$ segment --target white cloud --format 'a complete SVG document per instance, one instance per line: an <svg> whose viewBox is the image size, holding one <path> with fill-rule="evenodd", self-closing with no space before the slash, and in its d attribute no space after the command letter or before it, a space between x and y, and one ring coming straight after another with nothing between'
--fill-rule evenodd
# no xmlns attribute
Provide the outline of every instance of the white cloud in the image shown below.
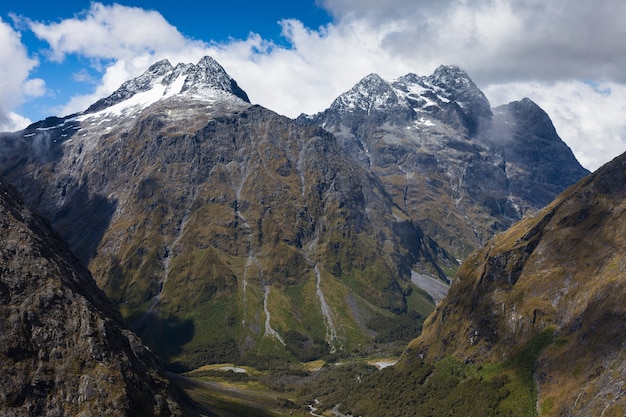
<svg viewBox="0 0 626 417"><path fill-rule="evenodd" d="M247 92L253 102L257 102L279 113L294 117L302 112L311 113L321 111L329 105L335 97L350 88L363 77L372 72L377 72L385 76L392 77L408 72L411 67L401 60L395 60L392 54L387 52L380 47L381 38L379 32L370 32L368 27L357 22L351 25L339 26L330 25L318 31L307 29L298 20L286 20L281 22L284 35L294 47L288 49L274 45L266 45L258 36L253 35L244 41L212 46L209 52L219 61Z"/></svg>
<svg viewBox="0 0 626 417"><path fill-rule="evenodd" d="M124 81L139 74L155 61L166 57L172 62L196 62L206 53L218 60L255 102L293 118L301 112L314 113L327 107L336 96L352 87L363 76L375 72L386 78L394 78L407 73L429 74L440 64L459 64L495 102L504 97L509 100L530 96L551 115L559 132L585 166L592 169L624 150L624 124L619 113L625 108L626 68L626 1L606 0L600 3L581 0L547 2L539 0L444 0L435 2L424 0L322 0L321 4L331 12L336 21L316 30L307 29L297 20L283 20L283 34L292 46L283 48L253 33L246 39L233 39L218 44L187 39L157 12L118 5L92 4L89 10L73 18L50 24L31 22L30 26L37 35L51 44L50 57L61 61L68 53L84 56L103 66L102 79L91 93L73 98L58 113L67 114L84 109L96 100L111 93ZM602 94L590 84L611 87L611 94Z"/></svg>
<svg viewBox="0 0 626 417"><path fill-rule="evenodd" d="M590 2L586 0L559 0L547 2L542 0L442 0L437 2L422 0L389 0L384 2L352 0L325 0L321 3L335 15L340 24L356 20L366 21L374 30L390 22L396 22L397 30L386 35L385 46L392 49L405 58L412 56L421 60L456 63L471 71L478 82L507 81L534 78L546 79L581 78L585 79L603 77L626 83L626 73L622 70L626 65L626 3L622 0L604 0L600 2Z"/></svg>
<svg viewBox="0 0 626 417"><path fill-rule="evenodd" d="M188 45L190 41L186 39L156 11L148 11L140 8L123 6L116 4L106 6L100 3L91 3L90 9L70 19L66 19L56 23L29 22L30 29L40 38L50 43L52 59L62 61L66 54L76 54L93 58L124 58L129 59L139 55L153 54L160 50L175 50Z"/></svg>
<svg viewBox="0 0 626 417"><path fill-rule="evenodd" d="M31 70L38 65L37 60L30 58L24 46L21 41L20 34L0 18L0 131L16 130L24 127L31 121L13 112L23 102L26 95L33 96L40 96L46 88L43 80L29 80L28 76Z"/></svg>
<svg viewBox="0 0 626 417"><path fill-rule="evenodd" d="M33 79L29 79L24 82L22 86L22 91L25 96L30 97L40 97L46 94L46 85L44 80L40 78L35 78Z"/></svg>
<svg viewBox="0 0 626 417"><path fill-rule="evenodd" d="M0 132L12 132L23 129L32 123L30 119L11 111L9 111L1 115L0 124Z"/></svg>

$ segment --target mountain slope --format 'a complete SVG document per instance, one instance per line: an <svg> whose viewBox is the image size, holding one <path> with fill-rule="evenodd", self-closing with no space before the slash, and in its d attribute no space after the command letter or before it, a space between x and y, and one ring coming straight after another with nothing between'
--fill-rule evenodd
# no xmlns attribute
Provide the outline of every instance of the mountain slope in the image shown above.
<svg viewBox="0 0 626 417"><path fill-rule="evenodd" d="M421 415L438 416L623 416L626 410L624 383L626 376L626 311L625 306L626 254L626 153L564 191L553 203L536 214L525 218L469 256L462 265L447 295L425 322L422 334L410 343L397 364L379 371L363 368L343 371L349 376L339 383L330 378L315 392L316 408L349 415L376 416L383 410L388 417Z"/></svg>
<svg viewBox="0 0 626 417"><path fill-rule="evenodd" d="M2 415L180 415L180 411L156 358L142 345L140 340L124 326L118 313L95 283L87 270L82 267L59 237L45 221L25 208L14 192L0 181L0 227L3 237L0 243L0 323L0 407Z"/></svg>
<svg viewBox="0 0 626 417"><path fill-rule="evenodd" d="M343 148L379 177L388 193L411 220L456 257L462 258L497 233L505 229L524 215L546 205L569 185L588 174L557 135L547 115L527 98L492 110L487 99L464 71L455 66L441 66L430 76L407 75L387 82L375 74L367 76L351 89L337 98L328 109L316 115L299 117L299 123L320 125L337 136Z"/></svg>
<svg viewBox="0 0 626 417"><path fill-rule="evenodd" d="M157 63L138 79L132 80L82 114L45 120L0 139L2 173L53 223L141 336L167 360L178 360L187 368L218 360L257 360L258 356L306 360L340 350L351 351L364 348L399 315L411 310L426 314L433 304L411 281L411 268L446 279L441 267L455 262L402 214L379 183L364 167L356 166L331 134L315 126L301 126L262 107L251 105L232 79L209 57L195 65L172 66L165 62Z"/></svg>
<svg viewBox="0 0 626 417"><path fill-rule="evenodd" d="M405 353L405 362L409 363L417 357L424 357L435 361L451 355L465 362L492 363L512 356L523 346L544 338L543 350L539 350L536 363L530 364L539 389L538 410L541 416L623 415L626 409L623 382L626 378L626 310L623 303L626 297L626 154L623 154L563 193L555 201L535 215L525 219L491 241L464 262L449 293L426 323L423 334L411 344Z"/></svg>

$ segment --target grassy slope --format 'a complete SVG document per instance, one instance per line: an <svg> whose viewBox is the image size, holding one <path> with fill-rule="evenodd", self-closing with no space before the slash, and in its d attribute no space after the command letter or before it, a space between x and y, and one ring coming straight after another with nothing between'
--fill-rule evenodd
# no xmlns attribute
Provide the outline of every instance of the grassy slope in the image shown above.
<svg viewBox="0 0 626 417"><path fill-rule="evenodd" d="M525 374L512 381L521 389L511 390L515 403L521 399L512 393L529 390L523 402L537 406L542 416L556 416L565 413L576 415L622 415L626 402L618 381L626 377L626 355L623 348L626 343L626 312L624 308L626 269L623 256L626 251L626 191L626 157L622 156L568 190L550 205L535 216L521 221L468 258L463 264L447 298L427 321L422 336L410 344L404 359L424 357L431 362L454 356L461 361L480 364L486 369L499 369L507 363L535 370L533 374ZM525 346L542 346L537 355L528 354L512 359ZM539 387L538 398L534 387L536 383Z"/></svg>

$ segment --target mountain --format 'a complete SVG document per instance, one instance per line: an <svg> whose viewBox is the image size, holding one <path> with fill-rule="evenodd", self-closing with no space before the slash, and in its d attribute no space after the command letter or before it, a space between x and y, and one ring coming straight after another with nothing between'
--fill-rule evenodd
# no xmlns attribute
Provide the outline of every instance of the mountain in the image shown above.
<svg viewBox="0 0 626 417"><path fill-rule="evenodd" d="M207 56L195 64L158 63L82 113L39 121L22 131L0 135L0 173L21 192L27 202L48 218L135 331L171 366L186 369L217 361L235 361L267 367L275 361L304 361L336 354L369 353L374 345L409 340L419 334L422 321L444 294L461 258L491 235L538 207L586 172L559 138L544 112L527 99L495 110L467 75L457 67L441 67L429 78L410 74L390 83L373 74L336 100L328 111L295 121L250 103L246 94L216 61Z"/></svg>
<svg viewBox="0 0 626 417"><path fill-rule="evenodd" d="M370 369L356 370L339 385L329 378L324 380L332 389L324 386L315 392L317 410L335 410L344 415L379 416L383 409L385 416L536 416L623 416L626 409L624 382L626 378L626 257L626 153L567 189L545 208L523 219L470 255L463 263L446 296L426 320L421 335L409 344L397 364L378 371Z"/></svg>
<svg viewBox="0 0 626 417"><path fill-rule="evenodd" d="M30 415L50 416L65 415L151 415L158 416L181 415L180 409L157 360L135 335L127 329L116 309L97 286L90 274L71 253L68 247L46 221L26 208L13 189L0 182L0 227L3 237L0 243L0 385L0 414L9 416Z"/></svg>
<svg viewBox="0 0 626 417"><path fill-rule="evenodd" d="M412 270L443 279L456 262L405 215L366 167L356 165L331 134L316 126L303 126L248 101L246 95L216 62L207 56L195 65L158 63L82 113L38 122L22 131L0 136L0 172L24 194L26 200L49 219L132 326L164 360L188 369L214 361L238 361L268 366L268 359L307 360L337 352L367 351L374 340L392 341L400 321L404 338L417 336L422 317L434 308L432 300L411 281Z"/></svg>
<svg viewBox="0 0 626 417"><path fill-rule="evenodd" d="M626 154L622 154L560 195L555 201L534 215L521 221L474 253L464 262L447 296L428 319L422 335L410 345L404 355L407 362L417 357L439 360L452 355L466 363L493 363L512 356L526 347L534 345L536 360L531 359L532 375L539 389L537 404L540 416L556 416L623 415L626 408L623 382L626 378L626 310L624 304L626 294Z"/></svg>
<svg viewBox="0 0 626 417"><path fill-rule="evenodd" d="M205 56L197 65L180 63L174 68L167 59L154 64L142 75L126 82L111 95L96 102L86 110L84 114L91 114L106 109L108 113L114 113L129 107L139 105L144 107L157 101L174 96L197 98L204 100L214 100L218 98L229 100L231 94L244 101L249 102L248 96L214 59Z"/></svg>
<svg viewBox="0 0 626 417"><path fill-rule="evenodd" d="M406 75L395 80L388 81L375 74L369 75L335 100L327 110L312 116L301 115L298 123L318 125L335 134L343 148L379 178L385 189L410 220L455 257L462 259L496 233L504 230L525 215L546 205L567 187L589 173L577 161L569 148L558 136L547 114L528 98L492 109L487 99L464 71L454 66L441 66L430 76Z"/></svg>

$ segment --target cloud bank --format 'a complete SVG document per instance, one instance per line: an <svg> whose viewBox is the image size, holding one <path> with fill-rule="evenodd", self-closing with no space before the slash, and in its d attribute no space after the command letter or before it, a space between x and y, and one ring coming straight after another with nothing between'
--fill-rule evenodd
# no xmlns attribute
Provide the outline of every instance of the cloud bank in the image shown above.
<svg viewBox="0 0 626 417"><path fill-rule="evenodd" d="M318 0L319 4L331 13L334 22L319 28L307 28L298 20L280 21L288 47L278 45L252 32L246 39L232 39L226 42L200 41L186 38L157 12L131 7L93 3L89 9L71 18L54 23L26 22L34 34L49 44L49 59L61 61L69 54L89 58L94 66L102 67L101 76L92 92L73 98L58 109L61 115L84 109L95 100L111 93L124 81L141 73L156 60L166 58L173 62L196 62L206 53L218 60L255 102L293 118L301 112L314 113L327 107L336 96L349 89L365 75L375 72L386 78L395 78L410 72L428 75L440 64L457 64L466 70L495 106L526 97L533 99L551 116L559 133L585 167L593 169L626 149L626 24L626 3L622 0L595 2L580 0L546 2L537 0L443 0L435 2L426 0ZM44 84L26 77L37 62L28 58L16 32L0 21L0 42L11 40L10 56L20 57L21 69L13 71L16 91L1 89L4 115L28 95L40 94Z"/></svg>
<svg viewBox="0 0 626 417"><path fill-rule="evenodd" d="M15 130L30 122L27 118L16 114L13 110L19 106L28 97L36 97L42 95L45 90L45 82L40 79L29 79L29 74L38 64L37 60L30 58L21 40L20 34L0 18L0 131L8 131Z"/></svg>

